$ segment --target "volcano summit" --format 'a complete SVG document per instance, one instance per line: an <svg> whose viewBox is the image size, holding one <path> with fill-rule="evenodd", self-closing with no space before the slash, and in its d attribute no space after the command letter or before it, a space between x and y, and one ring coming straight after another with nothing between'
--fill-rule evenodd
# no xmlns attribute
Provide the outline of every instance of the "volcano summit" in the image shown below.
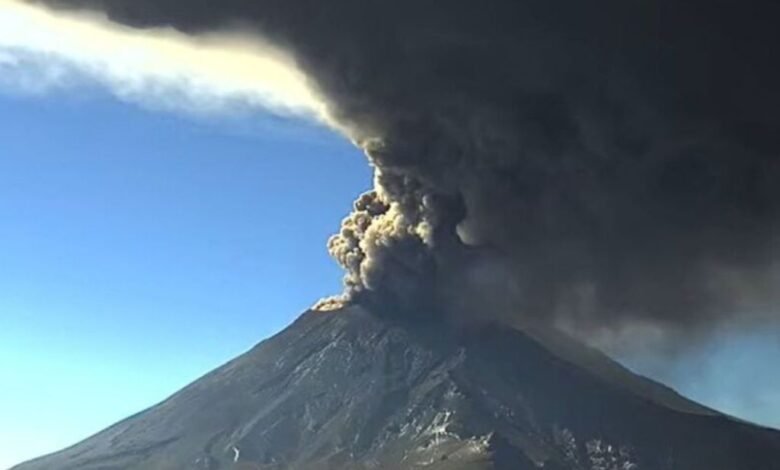
<svg viewBox="0 0 780 470"><path fill-rule="evenodd" d="M725 470L776 470L780 457L780 432L741 422L692 402L661 385L630 373L599 353L559 335L555 340L500 326L465 330L407 325L372 314L358 305L338 312L306 312L288 328L188 386L166 400L103 431L70 448L20 465L13 470L225 469L324 470L361 469L458 469L657 470L690 469Z"/></svg>
<svg viewBox="0 0 780 470"><path fill-rule="evenodd" d="M777 470L780 466L780 433L736 420L683 398L668 388L637 376L583 344L597 338L638 340L644 327L674 346L741 328L777 327L780 293L780 74L774 45L780 44L780 3L774 0L735 2L715 0L452 0L447 2L419 0L29 0L57 14L99 19L138 34L174 31L191 42L230 33L248 44L268 44L302 75L302 94L315 100L324 122L362 148L374 170L374 189L360 196L327 247L345 272L343 294L321 302L285 330L159 404L63 451L22 465L18 469L338 469Z"/></svg>

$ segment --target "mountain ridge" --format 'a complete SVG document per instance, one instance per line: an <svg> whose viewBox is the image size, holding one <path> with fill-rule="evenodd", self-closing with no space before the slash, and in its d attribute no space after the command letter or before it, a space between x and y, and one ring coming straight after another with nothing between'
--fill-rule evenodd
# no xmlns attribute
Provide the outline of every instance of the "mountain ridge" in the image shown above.
<svg viewBox="0 0 780 470"><path fill-rule="evenodd" d="M622 380L602 376L557 353L537 337L506 327L487 325L460 329L434 324L413 324L378 316L357 305L337 312L305 312L287 328L192 383L159 404L130 417L65 450L19 465L13 470L70 469L323 469L416 468L469 470L542 468L563 470L704 469L776 470L775 461L780 461L780 432L742 423L680 397L671 407L656 396L644 396Z"/></svg>

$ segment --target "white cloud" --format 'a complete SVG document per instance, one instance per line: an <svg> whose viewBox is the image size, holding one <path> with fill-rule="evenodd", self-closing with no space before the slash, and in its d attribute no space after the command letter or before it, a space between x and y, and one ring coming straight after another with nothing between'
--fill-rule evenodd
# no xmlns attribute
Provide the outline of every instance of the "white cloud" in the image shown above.
<svg viewBox="0 0 780 470"><path fill-rule="evenodd" d="M121 99L157 108L178 110L202 114L222 113L257 108L287 115L299 115L325 120L325 105L290 58L256 38L230 33L194 37L166 28L137 30L115 24L96 14L60 14L10 0L0 0L0 88L7 92L38 93L90 83L99 83Z"/></svg>

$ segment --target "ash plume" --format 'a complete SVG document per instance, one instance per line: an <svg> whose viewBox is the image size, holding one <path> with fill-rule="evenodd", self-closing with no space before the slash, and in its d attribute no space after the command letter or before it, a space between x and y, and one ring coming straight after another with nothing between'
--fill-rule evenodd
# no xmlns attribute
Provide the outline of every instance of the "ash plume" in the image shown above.
<svg viewBox="0 0 780 470"><path fill-rule="evenodd" d="M259 109L279 115L308 118L321 117L321 101L308 87L306 77L292 65L283 53L257 39L246 40L239 31L225 31L195 37L175 31L169 27L146 29L142 35L136 30L106 20L105 15L98 12L79 12L55 13L13 0L0 0L0 93L16 93L38 95L56 90L77 88L86 83L99 85L118 99L153 109L185 113L201 117L250 112Z"/></svg>
<svg viewBox="0 0 780 470"><path fill-rule="evenodd" d="M780 231L780 73L774 48L780 43L780 6L773 1L569 0L416 1L406 0L226 0L219 2L160 0L50 0L43 3L56 8L98 8L115 21L139 27L170 26L192 35L232 27L248 30L290 52L328 100L332 117L366 153L375 170L375 190L360 197L328 249L347 271L345 300L399 305L411 314L431 316L443 311L463 322L490 320L555 324L588 339L641 326L681 335L704 333L720 326L776 319L780 293Z"/></svg>

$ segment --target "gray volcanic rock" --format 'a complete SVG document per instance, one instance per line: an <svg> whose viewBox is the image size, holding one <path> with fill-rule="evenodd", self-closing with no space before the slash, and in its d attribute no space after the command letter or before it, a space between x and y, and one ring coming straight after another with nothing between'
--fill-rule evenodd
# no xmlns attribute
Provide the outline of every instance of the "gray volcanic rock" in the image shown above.
<svg viewBox="0 0 780 470"><path fill-rule="evenodd" d="M409 326L371 314L361 307L353 307L330 313L307 312L282 332L198 380L162 402L67 449L18 466L14 470L203 469L463 469L637 470L641 469L776 470L780 467L780 432L740 422L686 400L669 389L632 374L604 356L556 338L554 347L547 347L541 334L531 336L503 326L451 330L436 324Z"/></svg>

